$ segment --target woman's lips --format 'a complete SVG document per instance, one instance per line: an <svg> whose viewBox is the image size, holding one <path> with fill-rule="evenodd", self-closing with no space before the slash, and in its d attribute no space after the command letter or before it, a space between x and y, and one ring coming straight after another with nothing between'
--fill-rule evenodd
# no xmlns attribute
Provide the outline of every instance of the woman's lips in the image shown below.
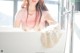
<svg viewBox="0 0 80 53"><path fill-rule="evenodd" d="M36 0L32 0L32 2L36 2Z"/></svg>

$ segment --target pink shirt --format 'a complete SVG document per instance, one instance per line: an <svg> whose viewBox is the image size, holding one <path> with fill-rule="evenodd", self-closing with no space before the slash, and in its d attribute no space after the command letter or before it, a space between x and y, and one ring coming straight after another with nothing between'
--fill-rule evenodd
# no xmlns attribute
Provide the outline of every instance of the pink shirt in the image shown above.
<svg viewBox="0 0 80 53"><path fill-rule="evenodd" d="M33 28L35 25L35 20L36 16L35 18L36 14L33 14L31 17L29 14L27 19L27 12L26 8L24 8L20 10L16 15L16 19L20 19L22 27L24 27ZM44 17L45 13L43 12L42 11L42 15L41 19L40 24L39 23L40 28L44 28L45 26L45 18ZM37 19L41 18L39 17L38 15Z"/></svg>

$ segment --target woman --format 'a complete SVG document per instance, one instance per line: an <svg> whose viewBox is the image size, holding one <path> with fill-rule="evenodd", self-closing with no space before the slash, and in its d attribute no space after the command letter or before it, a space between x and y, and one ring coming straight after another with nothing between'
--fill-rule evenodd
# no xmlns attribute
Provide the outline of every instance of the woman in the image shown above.
<svg viewBox="0 0 80 53"><path fill-rule="evenodd" d="M45 5L43 0L23 0L23 3L21 7L22 7L20 11L17 13L16 13L15 17L15 21L14 26L16 27L20 27L21 26L23 30L28 31L34 29L36 31L38 31L44 28L45 26L46 28L46 23L50 24L48 25L55 23L55 22L49 14L47 9Z"/></svg>
<svg viewBox="0 0 80 53"><path fill-rule="evenodd" d="M51 16L50 16L46 7L43 0L23 0L22 9L16 14L15 19L16 17L14 25L16 27L20 27L21 26L23 30L28 31L32 30L33 29L35 31L42 31L41 34L42 32L41 41L43 45L43 46L47 47L51 47L55 44L53 43L56 43L59 38L58 35L59 34L61 33L55 33L61 30L55 30L55 32L52 26L52 28L50 26L50 28L48 27L45 26L47 25L53 25L57 22L53 20ZM45 28L46 29L49 28L50 29L51 28L52 29L51 30L47 30L45 32ZM56 28L58 29L60 27ZM52 33L54 32L54 34ZM49 32L50 31L52 32Z"/></svg>

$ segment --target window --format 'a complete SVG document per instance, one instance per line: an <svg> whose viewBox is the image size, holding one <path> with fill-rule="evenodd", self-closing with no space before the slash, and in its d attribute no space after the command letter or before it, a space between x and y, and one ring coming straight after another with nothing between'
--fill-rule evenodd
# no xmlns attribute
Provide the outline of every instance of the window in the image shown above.
<svg viewBox="0 0 80 53"><path fill-rule="evenodd" d="M12 26L13 22L13 1L0 1L0 26Z"/></svg>

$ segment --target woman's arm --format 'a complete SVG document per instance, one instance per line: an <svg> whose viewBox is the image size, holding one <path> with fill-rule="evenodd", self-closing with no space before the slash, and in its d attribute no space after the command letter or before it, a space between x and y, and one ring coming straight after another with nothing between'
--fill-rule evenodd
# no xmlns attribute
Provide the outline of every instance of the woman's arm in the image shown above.
<svg viewBox="0 0 80 53"><path fill-rule="evenodd" d="M21 16L22 12L21 10L16 13L14 22L13 27L20 27L21 21L22 14Z"/></svg>
<svg viewBox="0 0 80 53"><path fill-rule="evenodd" d="M45 15L45 19L49 24L49 25L57 23L50 15L47 11L45 14L47 15Z"/></svg>
<svg viewBox="0 0 80 53"><path fill-rule="evenodd" d="M13 27L20 27L20 19L16 18L16 21L15 19Z"/></svg>

